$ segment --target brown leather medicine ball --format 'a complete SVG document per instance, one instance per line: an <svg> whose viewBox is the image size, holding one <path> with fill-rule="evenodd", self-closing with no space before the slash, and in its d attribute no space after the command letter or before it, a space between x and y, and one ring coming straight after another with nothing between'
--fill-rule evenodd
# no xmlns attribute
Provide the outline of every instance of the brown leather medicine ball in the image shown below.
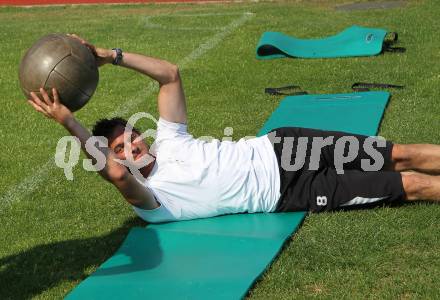
<svg viewBox="0 0 440 300"><path fill-rule="evenodd" d="M51 89L56 88L60 97L60 101L72 111L76 111L83 107L89 100L96 89L99 79L99 74L95 59L91 51L78 40L63 34L50 34L39 39L25 54L21 62L19 70L19 78L22 90L27 98L30 99L30 91L39 94L39 88L43 87L47 92L51 94Z"/></svg>

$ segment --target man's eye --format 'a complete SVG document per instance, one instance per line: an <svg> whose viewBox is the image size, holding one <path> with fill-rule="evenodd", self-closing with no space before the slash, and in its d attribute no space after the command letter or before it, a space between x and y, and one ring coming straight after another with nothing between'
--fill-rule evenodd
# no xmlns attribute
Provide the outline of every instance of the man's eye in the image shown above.
<svg viewBox="0 0 440 300"><path fill-rule="evenodd" d="M119 153L123 150L122 149L121 147L116 147L114 151L116 152L114 153Z"/></svg>

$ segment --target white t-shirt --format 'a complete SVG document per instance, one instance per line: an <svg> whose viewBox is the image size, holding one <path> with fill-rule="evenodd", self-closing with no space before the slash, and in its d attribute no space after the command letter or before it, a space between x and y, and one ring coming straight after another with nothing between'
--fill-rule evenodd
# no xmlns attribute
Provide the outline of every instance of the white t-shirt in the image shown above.
<svg viewBox="0 0 440 300"><path fill-rule="evenodd" d="M215 140L210 141L195 139L187 131L187 125L169 122L160 118L157 124L157 130L154 149L156 153L156 162L149 176L142 184L150 189L160 204L158 208L151 210L141 209L133 206L134 210L140 217L149 222L159 222L205 218L225 214L238 213L271 212L275 210L280 194L280 180L278 164L273 147L267 136L263 136L246 140L242 139L236 142Z"/></svg>

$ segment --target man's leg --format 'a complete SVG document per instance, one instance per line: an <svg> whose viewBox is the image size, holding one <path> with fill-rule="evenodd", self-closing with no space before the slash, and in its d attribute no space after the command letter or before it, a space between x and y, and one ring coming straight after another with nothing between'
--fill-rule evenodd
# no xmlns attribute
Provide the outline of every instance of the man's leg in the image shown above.
<svg viewBox="0 0 440 300"><path fill-rule="evenodd" d="M410 201L415 200L424 200L435 201L440 202L440 176L433 176L420 173L416 172L401 172L403 187L406 194L406 200Z"/></svg>
<svg viewBox="0 0 440 300"><path fill-rule="evenodd" d="M334 144L323 147L318 171L307 168L310 157L307 158L303 168L297 171L288 171L280 167L281 181L281 197L276 211L289 211L308 210L317 212L336 209L337 207L409 200L427 200L440 201L440 177L430 176L414 172L397 172L407 170L415 170L440 174L440 146L432 145L410 145L394 144L388 141L385 147L376 149L384 159L384 164L380 171L364 172L361 165L362 159L372 159L364 150L364 146L359 148L358 156L351 162L344 165L344 174L338 174L334 168L335 149ZM309 137L307 150L312 148L312 137L319 137L326 138L332 136L334 141L345 136L353 136L357 138L361 146L367 137L340 132L326 131L291 127L278 129L276 133L282 140L274 146L279 164L281 161L284 137L295 137L294 142L289 145L292 149L290 162L293 164L297 150L299 137Z"/></svg>
<svg viewBox="0 0 440 300"><path fill-rule="evenodd" d="M316 212L329 211L345 207L370 207L378 204L398 202L403 202L406 198L401 173L393 171L379 171L367 172L359 170L345 170L344 174L338 174L336 170L332 168L324 168L317 171L304 170L296 180L290 183L283 192L280 205L277 208L277 212L288 211L298 211L302 210Z"/></svg>
<svg viewBox="0 0 440 300"><path fill-rule="evenodd" d="M424 144L394 144L392 151L393 170L398 171L403 171L412 170L425 173L432 174L440 174L440 145Z"/></svg>
<svg viewBox="0 0 440 300"><path fill-rule="evenodd" d="M370 207L374 204L393 203L398 202L418 200L426 200L440 202L440 176L435 176L414 172L379 171L371 172L366 172L358 170L346 170L344 174L337 174L335 169L327 168L316 172L310 171L303 173L299 180L300 185L294 185L287 190L290 201L287 201L281 211L309 210L315 212L334 210L334 209L352 207Z"/></svg>

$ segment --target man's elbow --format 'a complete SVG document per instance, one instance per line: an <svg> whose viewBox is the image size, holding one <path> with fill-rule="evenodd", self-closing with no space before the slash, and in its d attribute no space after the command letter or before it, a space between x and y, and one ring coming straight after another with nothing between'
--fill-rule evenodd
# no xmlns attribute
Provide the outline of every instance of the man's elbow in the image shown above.
<svg viewBox="0 0 440 300"><path fill-rule="evenodd" d="M177 65L172 64L170 67L169 74L170 83L171 82L175 82L180 81L180 74L179 69Z"/></svg>
<svg viewBox="0 0 440 300"><path fill-rule="evenodd" d="M113 168L105 172L104 176L107 180L116 185L121 185L126 181L127 181L129 174L128 170L124 167L120 167L122 168Z"/></svg>

